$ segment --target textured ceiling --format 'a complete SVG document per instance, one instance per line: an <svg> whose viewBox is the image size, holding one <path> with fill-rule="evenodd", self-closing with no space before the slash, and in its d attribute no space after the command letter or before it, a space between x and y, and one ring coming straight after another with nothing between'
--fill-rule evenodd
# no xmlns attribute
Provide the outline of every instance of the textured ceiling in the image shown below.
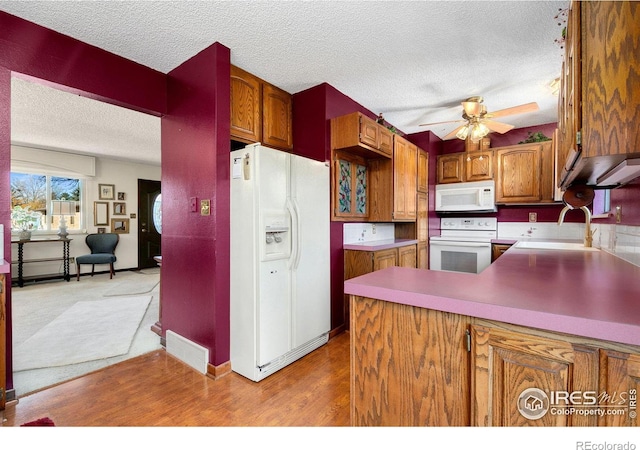
<svg viewBox="0 0 640 450"><path fill-rule="evenodd" d="M325 81L373 112L383 113L387 121L408 134L430 129L441 138L456 127L455 123L422 128L419 124L461 119L461 101L473 95L482 95L489 112L534 101L541 107L539 111L499 119L520 128L557 121L557 101L548 84L560 74L562 51L555 41L562 31L555 16L569 1L300 1L0 1L0 9L166 73L216 41L230 48L232 63L294 94ZM13 81L12 139L16 142L87 153L109 154L122 159L134 153L141 162L159 161L159 119L54 90L21 80Z"/></svg>

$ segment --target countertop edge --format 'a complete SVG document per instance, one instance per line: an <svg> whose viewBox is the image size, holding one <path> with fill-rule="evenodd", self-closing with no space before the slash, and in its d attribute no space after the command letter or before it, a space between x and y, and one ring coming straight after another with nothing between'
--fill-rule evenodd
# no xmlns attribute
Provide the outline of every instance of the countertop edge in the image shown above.
<svg viewBox="0 0 640 450"><path fill-rule="evenodd" d="M419 240L415 239L395 239L393 240L370 241L366 242L358 243L343 244L343 250L368 251L376 251L400 247L417 244ZM376 242L380 242L377 245Z"/></svg>

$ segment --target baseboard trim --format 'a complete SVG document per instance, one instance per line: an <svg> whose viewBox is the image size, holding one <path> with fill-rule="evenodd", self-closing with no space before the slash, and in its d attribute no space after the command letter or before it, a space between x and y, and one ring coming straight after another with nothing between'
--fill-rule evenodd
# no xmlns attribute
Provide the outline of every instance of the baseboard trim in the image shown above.
<svg viewBox="0 0 640 450"><path fill-rule="evenodd" d="M220 378L232 372L230 360L217 366L210 363L207 364L207 371L206 375L211 378L215 380Z"/></svg>

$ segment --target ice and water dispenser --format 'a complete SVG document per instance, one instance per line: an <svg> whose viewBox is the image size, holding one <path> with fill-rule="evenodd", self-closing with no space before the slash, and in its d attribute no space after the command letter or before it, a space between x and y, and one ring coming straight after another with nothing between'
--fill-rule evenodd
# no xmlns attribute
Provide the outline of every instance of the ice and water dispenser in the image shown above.
<svg viewBox="0 0 640 450"><path fill-rule="evenodd" d="M264 217L264 239L263 243L264 253L264 257L269 260L285 258L289 258L291 245L289 217L287 214L278 214L276 215L268 215Z"/></svg>

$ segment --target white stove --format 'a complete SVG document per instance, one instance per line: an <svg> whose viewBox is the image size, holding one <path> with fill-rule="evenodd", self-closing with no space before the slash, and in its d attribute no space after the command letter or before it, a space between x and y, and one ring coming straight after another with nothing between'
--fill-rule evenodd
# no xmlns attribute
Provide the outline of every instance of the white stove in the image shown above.
<svg viewBox="0 0 640 450"><path fill-rule="evenodd" d="M497 238L497 219L493 217L469 218L448 218L441 218L441 235L430 237L430 269L474 273L479 273L491 264L491 241Z"/></svg>

